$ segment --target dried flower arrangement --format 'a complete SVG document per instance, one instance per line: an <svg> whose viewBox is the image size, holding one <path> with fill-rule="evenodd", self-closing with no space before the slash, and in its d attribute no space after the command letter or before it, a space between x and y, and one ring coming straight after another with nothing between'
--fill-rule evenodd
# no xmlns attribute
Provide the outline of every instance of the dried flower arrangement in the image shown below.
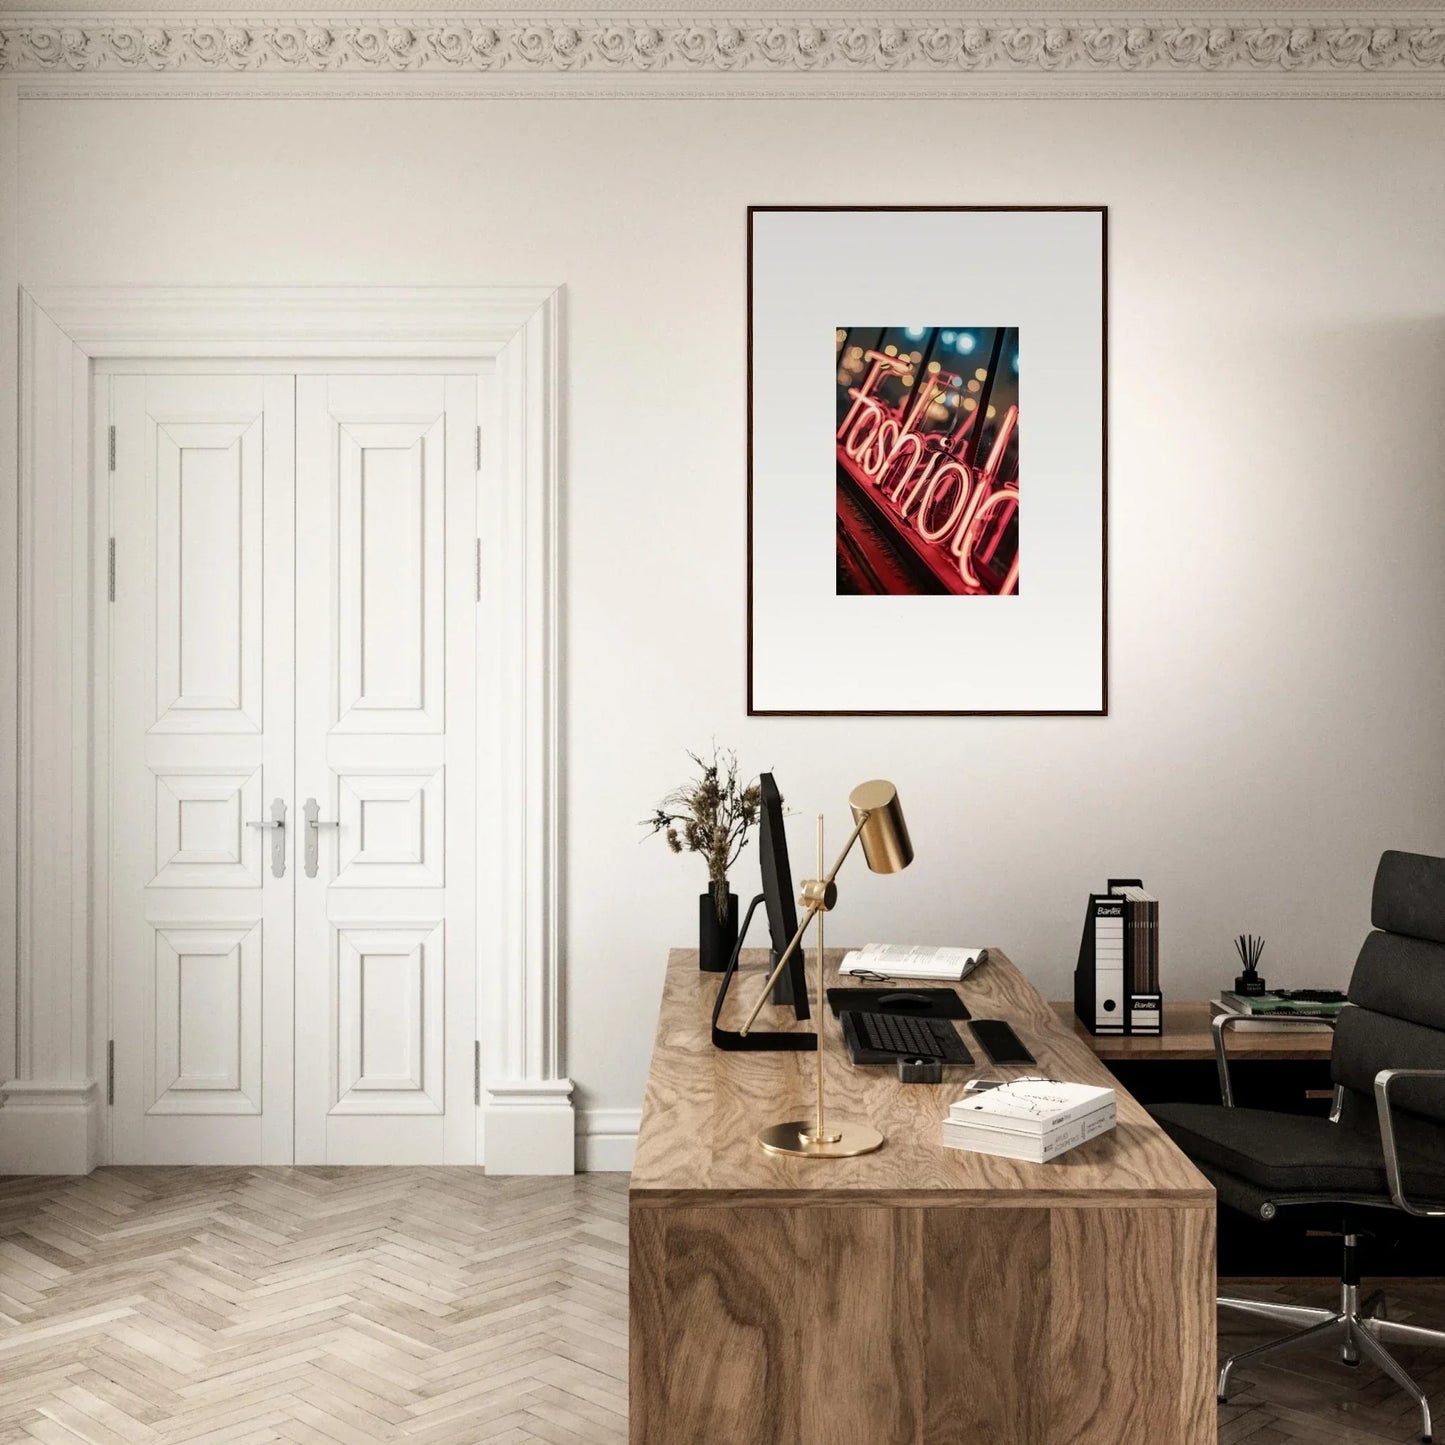
<svg viewBox="0 0 1445 1445"><path fill-rule="evenodd" d="M678 787L661 800L650 818L641 821L651 835L662 832L673 853L694 852L705 857L714 901L720 923L727 919L729 891L728 872L746 846L748 834L759 819L760 795L758 783L740 784L736 752L718 749L715 743L711 762L696 753L687 753L700 770L697 778Z"/></svg>

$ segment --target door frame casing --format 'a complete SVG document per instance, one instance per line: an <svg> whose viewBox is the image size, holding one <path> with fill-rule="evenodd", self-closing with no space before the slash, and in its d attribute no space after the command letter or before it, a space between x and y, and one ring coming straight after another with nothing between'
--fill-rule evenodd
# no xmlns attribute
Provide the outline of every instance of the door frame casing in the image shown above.
<svg viewBox="0 0 1445 1445"><path fill-rule="evenodd" d="M563 1057L559 841L560 287L446 288L86 288L20 290L18 524L15 551L19 619L16 957L0 966L0 1015L14 1011L13 1067L5 1067L0 1125L0 1173L79 1173L104 1161L103 1096L108 1040L106 745L108 560L107 420L91 405L93 362L110 359L379 361L400 358L493 363L498 408L483 426L483 485L496 485L495 530L482 538L478 684L490 699L479 715L478 787L494 804L478 817L477 1012L481 1067L478 1154L492 1173L568 1173L574 1168L574 1112Z"/></svg>

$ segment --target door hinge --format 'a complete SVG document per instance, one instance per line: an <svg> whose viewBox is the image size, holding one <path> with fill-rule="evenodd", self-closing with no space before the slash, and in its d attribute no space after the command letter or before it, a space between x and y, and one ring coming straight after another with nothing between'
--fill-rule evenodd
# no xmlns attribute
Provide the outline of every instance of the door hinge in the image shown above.
<svg viewBox="0 0 1445 1445"><path fill-rule="evenodd" d="M474 1104L481 1106L481 1062L480 1041L474 1041Z"/></svg>
<svg viewBox="0 0 1445 1445"><path fill-rule="evenodd" d="M112 536L108 541L108 562L107 566L108 582L108 600L113 603L116 599L116 542Z"/></svg>
<svg viewBox="0 0 1445 1445"><path fill-rule="evenodd" d="M108 431L108 470L112 472L116 471L116 460L117 438L115 425L110 425Z"/></svg>
<svg viewBox="0 0 1445 1445"><path fill-rule="evenodd" d="M113 1105L115 1101L115 1044L113 1039L107 1042L107 1068L106 1101L108 1105Z"/></svg>
<svg viewBox="0 0 1445 1445"><path fill-rule="evenodd" d="M482 429L479 424L475 429L475 470L480 472L482 465Z"/></svg>
<svg viewBox="0 0 1445 1445"><path fill-rule="evenodd" d="M475 600L479 603L482 599L482 541L478 537L475 541Z"/></svg>

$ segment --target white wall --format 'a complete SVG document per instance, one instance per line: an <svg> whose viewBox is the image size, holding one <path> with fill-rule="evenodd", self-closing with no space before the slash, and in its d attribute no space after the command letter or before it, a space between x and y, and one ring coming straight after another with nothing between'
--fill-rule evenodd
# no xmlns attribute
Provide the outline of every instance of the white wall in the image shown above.
<svg viewBox="0 0 1445 1445"><path fill-rule="evenodd" d="M1342 983L1366 926L1373 861L1386 845L1445 853L1445 192L1445 108L1433 101L105 100L20 100L20 277L25 284L567 284L568 388L565 540L566 929L571 1071L581 1105L619 1129L641 1101L665 948L693 937L702 867L642 838L636 822L682 774L684 748L735 744L749 768L773 767L795 809L794 850L803 853L819 806L840 832L852 784L880 773L898 782L918 850L916 867L896 879L850 874L829 937L999 944L1050 996L1066 996L1087 892L1109 873L1139 873L1162 896L1164 980L1170 996L1201 997L1233 973L1230 936L1246 928L1267 935L1266 972L1275 981ZM744 715L744 206L787 203L1108 203L1111 228L1110 716L1105 719L748 720Z"/></svg>

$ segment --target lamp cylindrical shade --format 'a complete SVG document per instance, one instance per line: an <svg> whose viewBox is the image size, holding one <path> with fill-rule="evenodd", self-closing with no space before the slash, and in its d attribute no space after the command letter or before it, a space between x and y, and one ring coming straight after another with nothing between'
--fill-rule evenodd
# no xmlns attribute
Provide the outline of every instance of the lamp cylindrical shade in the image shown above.
<svg viewBox="0 0 1445 1445"><path fill-rule="evenodd" d="M880 873L893 873L906 868L913 860L914 852L895 786L886 780L873 780L858 785L851 793L849 803L856 823L863 823L859 837L870 870Z"/></svg>

